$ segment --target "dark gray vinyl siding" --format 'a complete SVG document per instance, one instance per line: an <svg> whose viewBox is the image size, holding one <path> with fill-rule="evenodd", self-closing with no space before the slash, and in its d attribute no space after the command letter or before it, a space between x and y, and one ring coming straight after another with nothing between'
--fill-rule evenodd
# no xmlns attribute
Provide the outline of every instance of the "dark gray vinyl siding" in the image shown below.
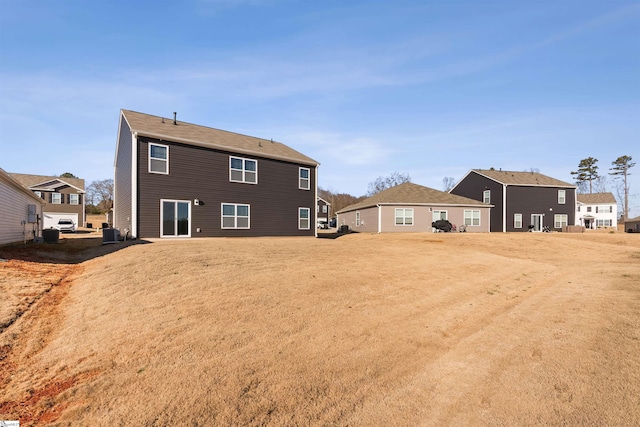
<svg viewBox="0 0 640 427"><path fill-rule="evenodd" d="M502 224L503 210L503 185L493 180L487 178L472 171L459 183L451 190L451 194L458 195L483 202L483 192L486 190L491 190L491 204L495 206L491 209L490 218L490 232L503 232Z"/></svg>
<svg viewBox="0 0 640 427"><path fill-rule="evenodd" d="M243 236L315 236L315 168L293 163L244 155L236 156L258 160L258 184L229 182L229 157L232 153L140 137L138 144L138 220L140 237L160 237L160 199L191 201L192 206L191 237ZM250 204L250 230L221 229L221 203ZM169 175L148 173L148 152L149 142L169 146ZM298 190L299 166L310 167L311 190ZM298 230L298 207L310 208L310 229ZM196 197L200 202L199 207L192 204Z"/></svg>
<svg viewBox="0 0 640 427"><path fill-rule="evenodd" d="M558 191L562 188L549 187L507 186L507 231L528 231L528 227L531 223L531 214L543 214L543 226L554 227L554 214L566 214L568 217L568 225L575 225L575 189L565 188L566 200L564 204L558 204ZM522 213L523 226L522 229L513 229L513 217L515 213Z"/></svg>
<svg viewBox="0 0 640 427"><path fill-rule="evenodd" d="M114 193L114 227L123 231L127 229L131 230L132 205L132 135L129 127L125 119L121 117L120 132L118 139L115 168Z"/></svg>

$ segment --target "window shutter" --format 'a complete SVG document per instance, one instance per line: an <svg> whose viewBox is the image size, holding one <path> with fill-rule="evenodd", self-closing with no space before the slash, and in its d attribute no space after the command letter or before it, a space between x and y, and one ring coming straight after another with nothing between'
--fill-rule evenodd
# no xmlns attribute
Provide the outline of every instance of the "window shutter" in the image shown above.
<svg viewBox="0 0 640 427"><path fill-rule="evenodd" d="M49 203L52 203L52 194L54 193L49 193Z"/></svg>

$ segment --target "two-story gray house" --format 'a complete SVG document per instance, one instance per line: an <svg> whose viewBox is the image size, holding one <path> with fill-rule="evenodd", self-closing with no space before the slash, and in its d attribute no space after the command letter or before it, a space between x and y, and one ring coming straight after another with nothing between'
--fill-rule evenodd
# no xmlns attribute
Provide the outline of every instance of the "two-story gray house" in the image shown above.
<svg viewBox="0 0 640 427"><path fill-rule="evenodd" d="M450 190L450 193L474 199L492 205L490 232L542 231L546 229L561 230L567 226L575 225L576 186L536 172L519 172L509 171L472 169Z"/></svg>
<svg viewBox="0 0 640 427"><path fill-rule="evenodd" d="M121 109L114 168L114 227L133 238L211 237L226 236L314 236L316 232L317 162L282 143L179 121L174 118L165 118Z"/></svg>

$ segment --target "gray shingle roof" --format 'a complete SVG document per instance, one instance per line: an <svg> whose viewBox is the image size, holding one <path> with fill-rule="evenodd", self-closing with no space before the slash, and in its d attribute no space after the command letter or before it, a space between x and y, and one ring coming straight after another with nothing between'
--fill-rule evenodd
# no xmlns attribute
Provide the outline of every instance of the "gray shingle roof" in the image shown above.
<svg viewBox="0 0 640 427"><path fill-rule="evenodd" d="M407 182L385 190L355 204L345 207L336 213L341 213L373 206L380 204L401 204L405 205L420 204L427 204L449 206L481 206L486 207L491 206L476 200L444 192L416 184Z"/></svg>
<svg viewBox="0 0 640 427"><path fill-rule="evenodd" d="M313 166L318 165L318 162L281 143L270 140L249 136L185 122L178 120L174 126L172 118L165 118L123 109L122 113L133 132L150 137L165 139L186 144L218 149L276 159L284 160Z"/></svg>
<svg viewBox="0 0 640 427"><path fill-rule="evenodd" d="M582 194L577 194L577 201L581 203L588 204L616 204L617 202L613 194L609 192L602 193Z"/></svg>
<svg viewBox="0 0 640 427"><path fill-rule="evenodd" d="M576 188L576 186L568 183L539 173L531 172L522 172L508 171L494 170L472 169L476 172L500 183L508 185L536 186Z"/></svg>
<svg viewBox="0 0 640 427"><path fill-rule="evenodd" d="M78 178L71 178L50 176L27 174L14 173L10 173L11 176L22 184L26 187L31 187L36 185L45 183L49 181L55 180L59 180L85 191L85 180Z"/></svg>

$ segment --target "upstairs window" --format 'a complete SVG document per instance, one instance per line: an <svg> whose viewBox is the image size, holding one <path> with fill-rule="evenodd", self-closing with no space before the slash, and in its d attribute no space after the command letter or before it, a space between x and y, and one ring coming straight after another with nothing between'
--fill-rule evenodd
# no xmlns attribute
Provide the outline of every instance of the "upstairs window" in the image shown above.
<svg viewBox="0 0 640 427"><path fill-rule="evenodd" d="M299 170L299 189L308 190L310 189L310 169L300 167Z"/></svg>
<svg viewBox="0 0 640 427"><path fill-rule="evenodd" d="M558 204L565 204L566 202L566 191L564 190L558 190Z"/></svg>
<svg viewBox="0 0 640 427"><path fill-rule="evenodd" d="M52 193L51 196L51 203L54 204L62 204L62 194L60 193Z"/></svg>
<svg viewBox="0 0 640 427"><path fill-rule="evenodd" d="M74 205L79 205L80 203L80 198L79 194L69 194L69 204Z"/></svg>
<svg viewBox="0 0 640 427"><path fill-rule="evenodd" d="M484 191L483 192L483 203L488 204L492 203L491 202L491 190L486 190Z"/></svg>
<svg viewBox="0 0 640 427"><path fill-rule="evenodd" d="M34 191L34 193L37 197L42 198L42 192L40 191Z"/></svg>
<svg viewBox="0 0 640 427"><path fill-rule="evenodd" d="M257 160L235 157L230 157L230 182L236 182L253 184L257 184Z"/></svg>
<svg viewBox="0 0 640 427"><path fill-rule="evenodd" d="M328 208L327 210L327 205L323 205L322 208L322 213L325 213L326 215Z"/></svg>
<svg viewBox="0 0 640 427"><path fill-rule="evenodd" d="M361 220L360 213L359 211L356 211L356 222L355 224L358 228L361 224Z"/></svg>
<svg viewBox="0 0 640 427"><path fill-rule="evenodd" d="M169 150L168 146L150 143L149 146L149 173L168 174Z"/></svg>

